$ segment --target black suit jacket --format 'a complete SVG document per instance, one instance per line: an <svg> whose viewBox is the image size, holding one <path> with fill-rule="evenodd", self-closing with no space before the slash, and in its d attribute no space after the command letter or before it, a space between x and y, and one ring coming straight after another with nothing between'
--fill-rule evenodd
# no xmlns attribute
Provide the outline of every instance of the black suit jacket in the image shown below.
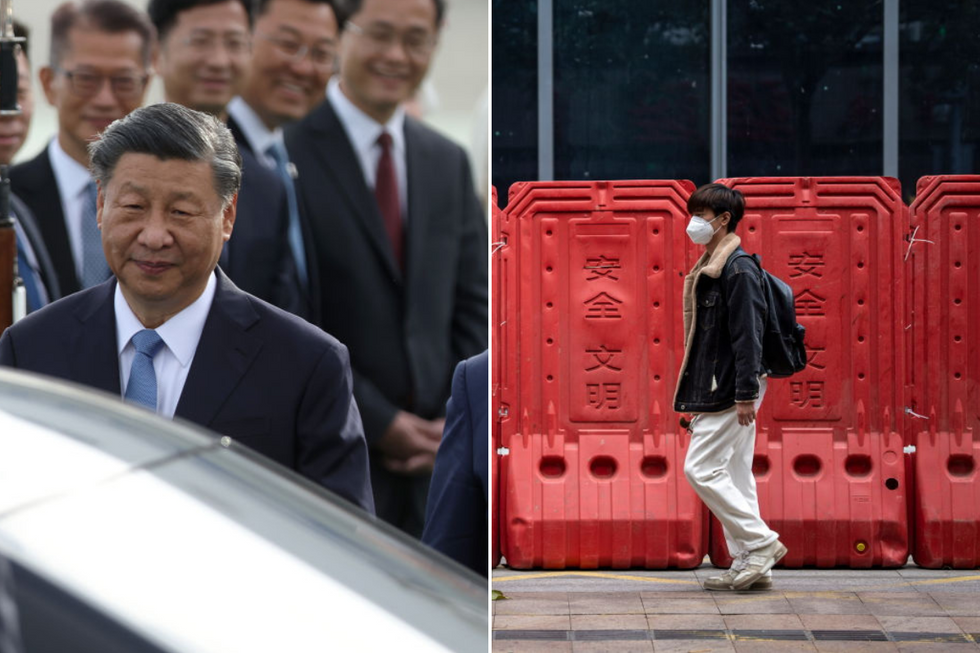
<svg viewBox="0 0 980 653"><path fill-rule="evenodd" d="M78 291L81 286L76 272L74 258L72 253L58 187L46 146L35 158L10 168L11 189L25 203L34 217L54 269L61 294L65 295Z"/></svg>
<svg viewBox="0 0 980 653"><path fill-rule="evenodd" d="M316 252L312 245L313 237L307 220L300 210L300 224L307 264L307 273L308 277L305 287L301 285L296 277L288 280L299 306L294 309L287 309L317 324L319 318L316 309L318 304L313 298L319 296L319 275L316 259ZM248 157L261 166L263 164L252 148L240 127L230 115L227 121L227 125L234 136L243 160ZM298 274L288 243L287 234L287 247L294 274ZM282 188L284 199L286 191L276 173L263 166L267 172L271 172L276 178ZM280 207L280 211L285 211L285 219L288 227L288 204Z"/></svg>
<svg viewBox="0 0 980 653"><path fill-rule="evenodd" d="M236 221L232 237L223 250L220 263L234 282L242 289L287 310L303 313L302 301L295 283L295 270L287 239L288 215L284 189L277 175L267 169L250 153L243 153L243 181L238 200ZM46 147L33 159L12 168L10 173L12 188L34 214L54 266L62 296L79 290L81 285L77 275L58 187L48 152Z"/></svg>
<svg viewBox="0 0 980 653"><path fill-rule="evenodd" d="M373 513L374 507L368 469L367 449L356 403L352 399L352 381L347 350L340 342L303 320L239 290L219 269L215 296L174 415L236 439ZM0 365L19 368L84 384L120 396L120 374L117 353L113 279L63 299L33 313L6 330L0 340Z"/></svg>
<svg viewBox="0 0 980 653"><path fill-rule="evenodd" d="M369 188L348 138L328 99L286 131L286 146L298 170L297 189L299 202L310 223L320 269L320 324L349 347L357 398L369 443L379 439L400 408L429 419L443 415L456 363L487 348L487 227L473 188L467 156L461 148L415 120L405 119L408 189L404 274L398 267L373 193Z"/></svg>

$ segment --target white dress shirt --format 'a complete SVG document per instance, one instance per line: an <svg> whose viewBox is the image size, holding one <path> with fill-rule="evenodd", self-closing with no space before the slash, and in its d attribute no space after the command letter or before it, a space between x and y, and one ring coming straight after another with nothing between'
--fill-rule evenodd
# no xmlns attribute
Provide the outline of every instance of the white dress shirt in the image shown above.
<svg viewBox="0 0 980 653"><path fill-rule="evenodd" d="M272 144L277 142L284 147L282 129L269 130L255 112L240 96L236 96L229 103L227 107L228 114L235 120L243 133L246 140L258 159L268 168L273 170L277 169L276 162L268 153L268 149Z"/></svg>
<svg viewBox="0 0 980 653"><path fill-rule="evenodd" d="M157 414L169 418L173 417L193 360L214 298L216 286L216 275L212 273L201 296L191 304L155 329L164 344L154 357L153 363L157 384ZM134 335L145 328L128 305L117 282L114 299L121 395L125 397L132 364L135 357L135 348L131 341Z"/></svg>
<svg viewBox="0 0 980 653"><path fill-rule="evenodd" d="M58 189L70 245L78 278L82 279L83 265L82 218L87 195L88 184L93 181L88 169L69 156L62 148L56 135L48 145L48 152ZM35 216L43 220L46 216Z"/></svg>
<svg viewBox="0 0 980 653"><path fill-rule="evenodd" d="M408 207L406 148L404 132L405 112L400 105L386 124L380 124L357 107L346 97L340 87L339 76L334 76L329 82L327 90L327 98L341 122L359 160L369 189L375 190L377 171L382 149L377 140L382 131L386 131L392 136L392 153L398 185L400 209L403 221L407 219Z"/></svg>

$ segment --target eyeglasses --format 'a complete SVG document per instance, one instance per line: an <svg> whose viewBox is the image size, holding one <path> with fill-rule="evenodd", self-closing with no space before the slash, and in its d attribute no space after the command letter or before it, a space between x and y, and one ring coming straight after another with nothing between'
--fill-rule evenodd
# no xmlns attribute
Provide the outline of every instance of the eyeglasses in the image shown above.
<svg viewBox="0 0 980 653"><path fill-rule="evenodd" d="M68 80L72 91L81 97L93 97L99 93L105 80L109 80L111 91L118 99L132 99L137 97L143 92L149 77L145 74L141 75L135 74L105 75L93 72L81 70L70 71L54 67L55 72L63 74Z"/></svg>
<svg viewBox="0 0 980 653"><path fill-rule="evenodd" d="M412 58L418 60L425 60L431 55L435 47L437 40L436 36L429 32L413 30L400 34L395 30L381 26L374 26L367 28L363 28L348 20L345 24L345 28L353 33L364 37L370 41L374 49L378 51L386 51L399 40L406 53Z"/></svg>
<svg viewBox="0 0 980 653"><path fill-rule="evenodd" d="M219 46L233 56L239 56L249 53L251 49L251 45L248 35L244 33L236 33L219 36L212 33L203 32L192 34L181 41L186 46L198 54L206 55L215 51Z"/></svg>
<svg viewBox="0 0 980 653"><path fill-rule="evenodd" d="M321 46L310 46L302 43L295 39L269 34L256 30L256 34L273 44L277 52L285 58L294 62L301 61L308 53L315 68L331 71L336 54L334 50Z"/></svg>

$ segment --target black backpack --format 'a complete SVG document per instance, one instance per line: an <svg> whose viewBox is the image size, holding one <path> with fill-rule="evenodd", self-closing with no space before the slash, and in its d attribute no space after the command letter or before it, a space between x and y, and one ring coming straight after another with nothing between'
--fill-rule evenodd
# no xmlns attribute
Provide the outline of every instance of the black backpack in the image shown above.
<svg viewBox="0 0 980 653"><path fill-rule="evenodd" d="M763 366L768 376L774 378L786 378L806 368L807 360L804 341L805 328L796 321L794 294L791 287L786 283L763 268L758 254L750 255L743 251L738 251L728 260L727 265L741 257L751 258L762 272L763 288L766 300L767 310L764 322L765 328L763 338Z"/></svg>

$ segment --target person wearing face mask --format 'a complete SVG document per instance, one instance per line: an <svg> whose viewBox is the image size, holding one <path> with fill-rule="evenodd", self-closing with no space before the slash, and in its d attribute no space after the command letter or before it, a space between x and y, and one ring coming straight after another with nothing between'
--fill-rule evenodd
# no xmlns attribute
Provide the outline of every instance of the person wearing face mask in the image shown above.
<svg viewBox="0 0 980 653"><path fill-rule="evenodd" d="M706 250L684 280L683 311L685 352L675 392L674 410L694 414L689 426L691 440L685 462L684 473L698 495L721 522L733 564L725 574L705 580L704 589L720 591L772 589L771 569L788 551L760 516L754 477L752 473L756 414L767 388L762 366L762 340L766 307L761 271L749 257L732 258L743 249L735 230L744 213L744 196L738 191L717 183L699 187L688 201L688 211L692 216L686 231L692 241Z"/></svg>

